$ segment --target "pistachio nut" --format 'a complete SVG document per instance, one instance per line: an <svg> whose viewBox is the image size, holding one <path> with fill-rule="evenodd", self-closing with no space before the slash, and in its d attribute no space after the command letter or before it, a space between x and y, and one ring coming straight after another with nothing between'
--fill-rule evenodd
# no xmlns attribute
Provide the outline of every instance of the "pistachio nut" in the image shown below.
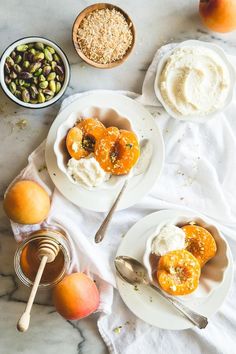
<svg viewBox="0 0 236 354"><path fill-rule="evenodd" d="M18 64L14 64L14 69L16 73L20 73L22 69L21 68Z"/></svg>
<svg viewBox="0 0 236 354"><path fill-rule="evenodd" d="M34 55L36 54L36 52L35 48L32 48L28 51Z"/></svg>
<svg viewBox="0 0 236 354"><path fill-rule="evenodd" d="M48 49L49 48L45 48L44 50L45 58L49 61L51 62L53 59L53 57L51 53Z"/></svg>
<svg viewBox="0 0 236 354"><path fill-rule="evenodd" d="M62 67L58 65L56 65L55 68L55 72L59 75L61 76L64 75L64 71Z"/></svg>
<svg viewBox="0 0 236 354"><path fill-rule="evenodd" d="M43 93L41 92L39 93L37 98L39 103L44 103L45 101L45 97Z"/></svg>
<svg viewBox="0 0 236 354"><path fill-rule="evenodd" d="M23 71L19 73L19 78L26 80L31 79L33 76L33 74L25 71Z"/></svg>
<svg viewBox="0 0 236 354"><path fill-rule="evenodd" d="M11 80L11 78L10 77L6 75L5 78L5 82L8 86L10 84Z"/></svg>
<svg viewBox="0 0 236 354"><path fill-rule="evenodd" d="M54 70L56 65L57 65L57 62L56 61L52 61L51 64L52 70Z"/></svg>
<svg viewBox="0 0 236 354"><path fill-rule="evenodd" d="M15 63L18 64L22 61L22 57L19 53L19 55L17 55L15 59Z"/></svg>
<svg viewBox="0 0 236 354"><path fill-rule="evenodd" d="M55 72L51 72L47 77L47 79L48 81L53 80L55 80L56 76L56 73Z"/></svg>
<svg viewBox="0 0 236 354"><path fill-rule="evenodd" d="M31 64L29 68L29 72L31 73L35 73L41 66L41 62L36 62L32 64Z"/></svg>
<svg viewBox="0 0 236 354"><path fill-rule="evenodd" d="M14 61L9 55L6 59L6 62L8 65L10 67L14 65Z"/></svg>
<svg viewBox="0 0 236 354"><path fill-rule="evenodd" d="M44 44L40 42L36 42L35 45L34 45L37 50L39 50L43 51L44 49Z"/></svg>
<svg viewBox="0 0 236 354"><path fill-rule="evenodd" d="M23 68L27 69L30 65L30 62L27 60L23 62Z"/></svg>
<svg viewBox="0 0 236 354"><path fill-rule="evenodd" d="M24 44L17 46L16 49L18 52L24 52L28 49L28 45Z"/></svg>
<svg viewBox="0 0 236 354"><path fill-rule="evenodd" d="M53 57L54 61L56 61L59 65L61 61L61 60L57 53L56 53L52 55L54 56Z"/></svg>
<svg viewBox="0 0 236 354"><path fill-rule="evenodd" d="M40 76L42 72L42 68L39 68L34 74L34 76L38 77L39 76Z"/></svg>
<svg viewBox="0 0 236 354"><path fill-rule="evenodd" d="M10 76L11 79L16 79L17 78L17 74L13 71L12 71L9 76Z"/></svg>
<svg viewBox="0 0 236 354"><path fill-rule="evenodd" d="M5 72L6 74L10 74L11 71L9 66L8 63L5 62L4 67Z"/></svg>
<svg viewBox="0 0 236 354"><path fill-rule="evenodd" d="M16 52L14 50L10 55L13 60L14 60L16 56Z"/></svg>
<svg viewBox="0 0 236 354"><path fill-rule="evenodd" d="M43 52L39 52L41 53L36 53L34 56L33 60L36 61L42 61L43 60L45 56Z"/></svg>
<svg viewBox="0 0 236 354"><path fill-rule="evenodd" d="M21 79L18 80L18 85L23 86L25 84L25 80Z"/></svg>
<svg viewBox="0 0 236 354"><path fill-rule="evenodd" d="M61 89L61 83L60 82L56 82L56 93L58 93Z"/></svg>
<svg viewBox="0 0 236 354"><path fill-rule="evenodd" d="M30 101L30 96L29 91L25 88L24 88L21 93L22 100L27 103Z"/></svg>
<svg viewBox="0 0 236 354"><path fill-rule="evenodd" d="M37 88L36 85L31 85L30 90L31 97L34 99L36 99L36 98L38 94L39 93Z"/></svg>
<svg viewBox="0 0 236 354"><path fill-rule="evenodd" d="M54 48L53 48L49 46L46 47L48 51L52 54L56 53L55 52Z"/></svg>
<svg viewBox="0 0 236 354"><path fill-rule="evenodd" d="M46 65L45 67L44 65L42 72L43 70L43 75L48 76L50 74L51 70L51 66L50 65Z"/></svg>
<svg viewBox="0 0 236 354"><path fill-rule="evenodd" d="M54 80L50 80L52 81L49 81L49 88L54 94L56 91L56 84Z"/></svg>
<svg viewBox="0 0 236 354"><path fill-rule="evenodd" d="M14 94L17 98L21 98L21 91L20 90L16 90L14 93Z"/></svg>
<svg viewBox="0 0 236 354"><path fill-rule="evenodd" d="M39 77L39 81L41 82L46 81L46 80L45 76L41 74Z"/></svg>
<svg viewBox="0 0 236 354"><path fill-rule="evenodd" d="M32 100L31 98L29 102L32 104L36 104L40 102L38 100L33 98Z"/></svg>
<svg viewBox="0 0 236 354"><path fill-rule="evenodd" d="M48 87L48 81L42 81L44 82L40 82L39 85L40 88L44 89Z"/></svg>
<svg viewBox="0 0 236 354"><path fill-rule="evenodd" d="M16 90L16 84L13 82L12 81L9 85L9 90L10 90L12 94L14 94Z"/></svg>

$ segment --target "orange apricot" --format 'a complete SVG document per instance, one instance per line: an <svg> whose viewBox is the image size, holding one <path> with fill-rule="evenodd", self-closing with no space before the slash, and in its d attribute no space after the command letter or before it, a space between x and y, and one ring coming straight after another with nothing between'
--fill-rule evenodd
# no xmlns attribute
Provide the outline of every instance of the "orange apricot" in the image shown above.
<svg viewBox="0 0 236 354"><path fill-rule="evenodd" d="M201 267L203 267L205 263L215 256L217 249L216 243L214 238L210 233L209 231L204 228L200 226L194 225L186 225L182 227L182 228L185 233L185 237L186 249L187 250L194 255L199 262Z"/></svg>
<svg viewBox="0 0 236 354"><path fill-rule="evenodd" d="M95 145L95 157L99 163L102 168L107 172L117 175L127 174L135 164L138 159L140 154L140 150L138 141L137 137L134 132L125 130L120 130L115 127L108 127L105 132L100 139L98 139Z"/></svg>
<svg viewBox="0 0 236 354"><path fill-rule="evenodd" d="M157 269L157 279L160 286L163 290L172 295L186 295L191 293L198 287L201 270L200 265L197 259L189 252L185 250L175 250L177 251L172 251L166 254L160 258Z"/></svg>

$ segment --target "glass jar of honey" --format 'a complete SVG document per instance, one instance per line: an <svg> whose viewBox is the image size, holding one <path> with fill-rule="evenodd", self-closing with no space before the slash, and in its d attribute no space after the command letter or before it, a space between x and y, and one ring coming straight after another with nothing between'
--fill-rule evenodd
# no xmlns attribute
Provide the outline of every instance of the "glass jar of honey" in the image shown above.
<svg viewBox="0 0 236 354"><path fill-rule="evenodd" d="M65 232L60 227L54 226L49 226L33 232L22 235L24 240L17 248L14 259L14 266L16 274L23 283L28 286L32 286L41 261L38 255L38 251L41 240L52 240L57 243L59 247L59 251L53 262L46 264L40 283L39 287L48 287L53 286L59 282L68 273L71 262L71 249L69 241Z"/></svg>

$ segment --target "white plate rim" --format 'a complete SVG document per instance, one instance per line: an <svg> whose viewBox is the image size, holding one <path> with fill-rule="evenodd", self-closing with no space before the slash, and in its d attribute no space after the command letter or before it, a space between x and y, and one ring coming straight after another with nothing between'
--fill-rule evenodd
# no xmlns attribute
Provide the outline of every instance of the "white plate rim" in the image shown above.
<svg viewBox="0 0 236 354"><path fill-rule="evenodd" d="M132 286L125 282L116 274L117 287L121 297L128 308L139 318L149 324L159 328L173 330L182 330L194 327L194 325L175 311L175 318L173 315L175 310L172 311L171 305L167 304L169 313L172 317L168 318L168 314L166 311L166 320L159 318L157 309L155 308L149 311L149 313L143 311L141 306L137 306L136 295L138 293L133 290ZM199 213L183 210L168 209L166 210L157 211L144 217L131 227L122 240L117 251L116 256L125 255L135 256L134 254L137 247L137 241L138 233L142 233L145 232L145 226L149 229L153 226L153 227L164 218L174 217L186 215L187 216L197 215ZM223 240L226 240L229 265L222 283L211 295L207 297L203 304L201 300L197 305L192 306L195 310L208 317L212 316L219 309L226 297L230 289L233 279L233 259L231 251L226 239ZM155 298L155 302L161 304L164 300L160 299L158 295L155 292L146 288L143 293L145 296L151 291ZM132 243L132 251L130 250L125 251L125 243L128 241L132 242L133 237L136 241ZM140 296L145 297L141 293L139 292ZM200 213L198 217L203 217ZM204 219L208 220L205 216Z"/></svg>
<svg viewBox="0 0 236 354"><path fill-rule="evenodd" d="M110 107L118 110L128 117L132 117L145 131L148 136L143 136L150 139L153 145L153 151L158 150L158 154L154 153L152 157L150 165L144 175L132 178L127 186L126 193L122 198L116 210L121 210L129 207L137 203L140 199L146 195L156 182L160 175L164 164L164 159L165 151L163 138L159 128L150 113L146 110L144 106L140 103L124 95L107 90L98 90L96 91L86 92L64 108L56 117L50 129L46 140L45 153L45 158L48 171L53 182L60 192L69 200L76 205L80 207L99 212L103 212L108 211L121 187L119 185L111 191L109 189L109 195L102 195L98 188L97 192L87 190L77 185L72 184L57 166L56 158L53 147L58 127L71 113L75 111L77 106L80 105L80 110L83 105L88 106L88 103L95 106L99 101L101 105L108 102ZM140 118L141 116L144 117L146 122L148 121L148 128Z"/></svg>

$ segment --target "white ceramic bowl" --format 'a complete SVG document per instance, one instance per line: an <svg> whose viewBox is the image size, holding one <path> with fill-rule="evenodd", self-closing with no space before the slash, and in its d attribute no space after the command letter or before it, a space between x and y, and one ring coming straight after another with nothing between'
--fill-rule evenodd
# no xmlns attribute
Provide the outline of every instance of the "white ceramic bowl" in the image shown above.
<svg viewBox="0 0 236 354"><path fill-rule="evenodd" d="M65 142L66 136L68 132L79 120L90 117L96 118L102 122L106 127L111 126L115 126L120 129L133 130L129 119L123 116L117 111L111 108L105 107L91 106L73 113L58 127L56 139L54 145L54 150L57 160L57 164L59 168L67 177L71 183L79 185L87 189L91 189L81 185L76 182L67 171L67 164L70 157L69 156L67 151ZM96 189L108 189L116 187L127 176L116 176L112 175L110 179L99 186L92 189Z"/></svg>
<svg viewBox="0 0 236 354"><path fill-rule="evenodd" d="M165 54L163 56L160 60L157 66L156 77L154 83L154 90L157 97L169 115L174 118L178 120L187 121L191 121L199 123L204 123L213 118L216 117L216 114L223 111L233 100L234 90L236 80L236 76L235 71L232 65L229 61L225 52L222 48L212 43L205 42L197 40L188 40L179 44ZM177 48L184 47L186 46L198 46L205 47L212 50L218 54L224 62L229 72L230 82L230 86L228 94L225 102L224 107L215 111L210 114L206 115L198 115L184 116L175 112L167 105L162 96L159 88L159 84L160 76L167 61L169 57L173 52Z"/></svg>
<svg viewBox="0 0 236 354"><path fill-rule="evenodd" d="M32 36L34 37L25 37L16 41L9 46L3 53L1 58L0 67L0 80L2 88L6 95L13 101L21 106L28 108L32 108L37 109L46 107L51 105L60 99L64 93L68 85L70 78L70 67L69 62L65 54L59 46L50 40L46 39L47 38ZM62 86L60 91L50 100L43 103L35 104L23 102L11 93L6 84L4 78L5 78L4 69L5 60L17 46L23 44L32 43L35 42L42 42L42 43L50 46L55 49L55 50L61 58L63 62L65 70L65 78Z"/></svg>
<svg viewBox="0 0 236 354"><path fill-rule="evenodd" d="M206 229L211 233L215 240L217 245L217 252L214 258L207 262L202 269L199 285L197 289L191 294L183 296L177 296L182 299L187 300L200 299L209 296L212 292L218 288L223 281L226 270L229 264L229 260L227 254L227 248L228 246L225 240L216 227L208 222L197 216L189 217L184 216L180 217L179 216L172 219L166 219L161 223L159 223L154 233L153 232L147 240L145 252L143 257L143 261L148 273L150 280L155 282L157 285L157 280L153 276L156 270L156 266L158 262L158 257L152 254L152 243L154 239L159 233L162 227L166 225L170 224L178 226L182 226L193 222L200 226L204 227Z"/></svg>

